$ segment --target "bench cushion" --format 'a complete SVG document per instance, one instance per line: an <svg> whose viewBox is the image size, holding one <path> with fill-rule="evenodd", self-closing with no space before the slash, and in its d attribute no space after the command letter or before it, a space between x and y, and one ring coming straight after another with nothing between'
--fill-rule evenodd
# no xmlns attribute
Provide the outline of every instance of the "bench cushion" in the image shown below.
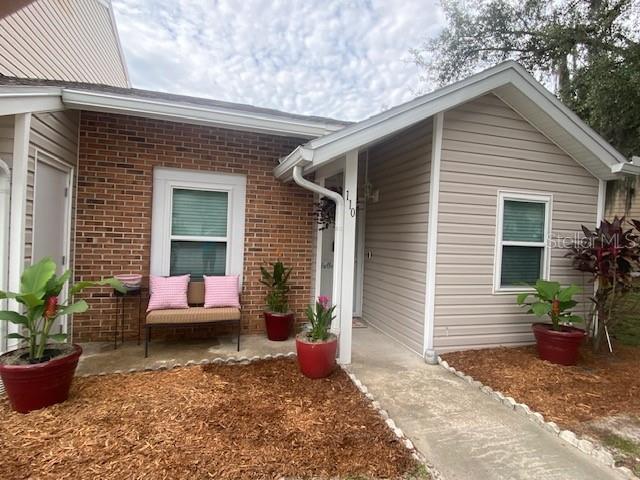
<svg viewBox="0 0 640 480"><path fill-rule="evenodd" d="M241 313L239 308L231 307L215 308L191 307L187 309L175 310L156 310L149 312L146 318L146 324L175 324L206 323L219 321L238 320L241 318Z"/></svg>

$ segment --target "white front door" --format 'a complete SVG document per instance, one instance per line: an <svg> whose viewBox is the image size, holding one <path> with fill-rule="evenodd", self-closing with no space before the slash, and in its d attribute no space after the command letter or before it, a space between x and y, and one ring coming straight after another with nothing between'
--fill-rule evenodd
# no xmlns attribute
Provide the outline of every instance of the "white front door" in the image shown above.
<svg viewBox="0 0 640 480"><path fill-rule="evenodd" d="M353 314L356 318L362 315L363 272L364 240L364 223L365 213L363 208L358 207L357 213L356 234L356 247L354 267L353 310ZM319 294L331 298L332 293L334 240L335 231L333 223L322 232L322 243L320 249L321 260L320 265L321 269Z"/></svg>
<svg viewBox="0 0 640 480"><path fill-rule="evenodd" d="M33 264L45 257L50 257L56 262L58 275L68 269L70 222L70 205L71 169L62 164L45 154L38 152L36 160L34 211L33 230ZM60 318L52 328L50 333L67 333L67 319ZM64 290L61 295L61 301L65 299L66 292Z"/></svg>

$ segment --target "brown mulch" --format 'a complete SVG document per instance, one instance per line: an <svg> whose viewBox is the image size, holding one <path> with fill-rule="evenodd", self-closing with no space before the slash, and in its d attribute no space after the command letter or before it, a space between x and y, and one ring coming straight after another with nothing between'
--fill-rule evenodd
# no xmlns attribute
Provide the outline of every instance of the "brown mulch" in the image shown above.
<svg viewBox="0 0 640 480"><path fill-rule="evenodd" d="M529 406L535 411L542 413L547 421L554 421L562 427L580 431L580 424L599 418L620 414L640 415L640 348L619 345L614 348L614 354L594 354L586 347L581 352L581 358L577 366L569 367L557 365L539 359L534 347L508 348L498 348L450 353L442 356L450 365L488 386Z"/></svg>
<svg viewBox="0 0 640 480"><path fill-rule="evenodd" d="M300 374L295 360L258 361L247 365L216 365L180 368L169 371L76 378L68 402L24 415L10 411L6 398L0 400L0 476L3 480L28 478L49 479L213 479L342 477L401 478L416 469L416 463L343 371L338 369L329 379L309 380Z"/></svg>

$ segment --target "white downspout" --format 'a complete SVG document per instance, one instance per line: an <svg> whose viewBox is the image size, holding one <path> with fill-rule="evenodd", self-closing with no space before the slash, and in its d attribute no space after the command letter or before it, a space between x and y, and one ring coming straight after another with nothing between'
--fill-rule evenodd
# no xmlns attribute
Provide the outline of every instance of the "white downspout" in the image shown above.
<svg viewBox="0 0 640 480"><path fill-rule="evenodd" d="M304 178L302 174L302 167L299 165L293 167L292 177L295 183L305 189L309 190L322 196L328 197L334 201L336 205L335 225L334 236L334 260L332 292L332 304L336 306L335 312L342 312L341 311L342 273L344 210L344 199L339 193L320 186ZM331 329L335 333L340 333L336 326L342 325L342 320L339 313L338 314L338 322L334 322Z"/></svg>

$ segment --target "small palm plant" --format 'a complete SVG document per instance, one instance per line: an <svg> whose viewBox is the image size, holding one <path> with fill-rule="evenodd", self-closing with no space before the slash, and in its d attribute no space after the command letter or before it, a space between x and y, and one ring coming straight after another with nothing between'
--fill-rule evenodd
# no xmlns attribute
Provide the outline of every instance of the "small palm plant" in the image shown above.
<svg viewBox="0 0 640 480"><path fill-rule="evenodd" d="M329 332L332 322L335 317L334 312L336 306L330 306L328 297L324 296L319 296L314 306L310 305L307 307L306 316L310 323L310 327L307 332L308 339L314 342L326 341L329 337Z"/></svg>
<svg viewBox="0 0 640 480"><path fill-rule="evenodd" d="M288 283L289 277L293 268L286 268L280 260L271 264L272 271L267 270L265 267L261 267L262 279L259 281L270 289L266 297L266 303L269 310L275 313L287 313L289 309L287 296L290 290Z"/></svg>
<svg viewBox="0 0 640 480"><path fill-rule="evenodd" d="M538 317L549 316L552 323L552 329L556 331L562 331L562 324L582 323L582 317L573 314L570 310L578 304L573 298L575 294L580 293L581 289L576 285L571 285L565 288L561 287L560 283L551 281L538 280L533 287L536 291L533 293L527 292L519 294L517 298L518 305L525 307L529 307L527 313L532 313ZM533 297L531 301L527 301L529 296Z"/></svg>
<svg viewBox="0 0 640 480"><path fill-rule="evenodd" d="M56 276L56 263L50 258L45 258L25 269L22 275L19 293L0 291L0 299L14 299L22 306L21 311L4 310L0 312L0 320L8 321L21 327L21 333L9 333L8 338L19 339L28 346L29 363L38 363L46 360L45 355L45 350L49 341L60 342L66 341L68 335L61 333L50 334L51 328L58 317L71 314L85 312L88 308L88 304L83 300L72 303L68 300L87 287L109 285L119 291L124 292L124 287L117 279L113 278L104 279L100 281L81 281L70 287L68 293L69 299L61 302L59 296L70 277L69 269L60 276Z"/></svg>

